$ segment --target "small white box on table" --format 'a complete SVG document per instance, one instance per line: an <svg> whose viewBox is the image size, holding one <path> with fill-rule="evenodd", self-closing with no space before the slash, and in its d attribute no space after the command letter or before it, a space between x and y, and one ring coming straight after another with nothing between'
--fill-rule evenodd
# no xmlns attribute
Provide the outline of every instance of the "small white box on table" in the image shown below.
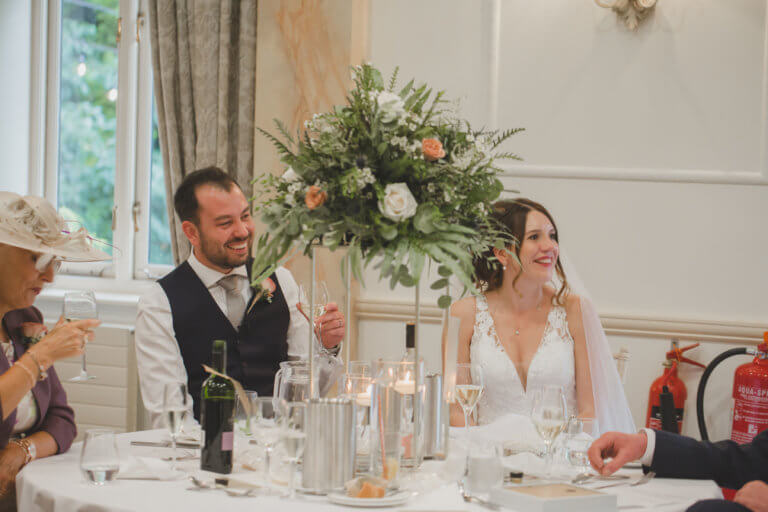
<svg viewBox="0 0 768 512"><path fill-rule="evenodd" d="M615 512L617 508L617 496L564 483L554 484L508 485L501 488L491 489L490 496L491 501L520 512L558 512L566 510L570 512Z"/></svg>

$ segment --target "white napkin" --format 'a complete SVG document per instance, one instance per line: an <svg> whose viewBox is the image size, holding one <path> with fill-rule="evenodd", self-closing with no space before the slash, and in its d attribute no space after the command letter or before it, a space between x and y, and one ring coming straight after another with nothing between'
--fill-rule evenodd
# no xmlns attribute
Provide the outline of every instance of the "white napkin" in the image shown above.
<svg viewBox="0 0 768 512"><path fill-rule="evenodd" d="M146 479L169 480L178 478L185 473L177 470L172 470L170 462L164 461L160 459L151 457L144 457L130 456L132 457L120 460L120 469L117 476L118 479Z"/></svg>

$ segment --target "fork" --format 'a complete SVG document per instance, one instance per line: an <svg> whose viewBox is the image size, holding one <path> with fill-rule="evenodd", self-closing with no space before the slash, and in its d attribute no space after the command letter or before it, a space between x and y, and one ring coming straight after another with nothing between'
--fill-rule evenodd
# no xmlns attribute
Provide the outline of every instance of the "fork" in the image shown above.
<svg viewBox="0 0 768 512"><path fill-rule="evenodd" d="M655 472L650 471L641 477L633 481L629 482L619 482L598 486L591 489L602 489L617 486L623 485L636 486L642 485L648 482L655 476Z"/></svg>

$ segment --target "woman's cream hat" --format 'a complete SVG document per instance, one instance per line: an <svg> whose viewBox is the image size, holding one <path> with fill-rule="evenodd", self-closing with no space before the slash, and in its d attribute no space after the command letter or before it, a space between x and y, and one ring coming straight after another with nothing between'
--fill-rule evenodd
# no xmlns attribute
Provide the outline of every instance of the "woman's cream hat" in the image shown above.
<svg viewBox="0 0 768 512"><path fill-rule="evenodd" d="M44 254L48 254L69 261L100 261L112 259L110 255L92 246L93 238L89 236L85 228L81 228L73 232L67 229L67 222L61 218L54 208L46 199L34 196L22 196L12 192L0 191L0 243Z"/></svg>

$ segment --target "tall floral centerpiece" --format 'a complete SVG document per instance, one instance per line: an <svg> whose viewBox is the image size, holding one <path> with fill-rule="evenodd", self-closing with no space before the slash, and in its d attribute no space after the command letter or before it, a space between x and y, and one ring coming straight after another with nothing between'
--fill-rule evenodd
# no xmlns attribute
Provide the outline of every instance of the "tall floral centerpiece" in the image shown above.
<svg viewBox="0 0 768 512"><path fill-rule="evenodd" d="M504 247L510 240L489 218L491 204L503 189L495 162L501 159L519 159L515 154L496 151L501 143L522 129L499 131L473 130L467 121L460 120L443 99L443 92L434 93L427 85L415 86L413 80L397 91L396 86L397 70L386 85L379 71L369 64L353 68L354 88L350 91L346 104L324 114L315 114L302 133L294 137L276 120L281 137L259 130L272 141L287 168L281 177L266 175L259 179L257 207L268 230L258 239L252 274L257 284L271 274L297 242L308 255L312 243L319 243L333 250L342 245L348 246L347 256L352 273L362 282L362 269L375 261L381 279L387 279L393 289L398 283L409 288L419 283L427 259L437 262L439 277L430 285L434 289L445 289L452 274L468 289L474 290L472 258L493 246ZM452 299L447 292L438 299L438 306L447 309Z"/></svg>
<svg viewBox="0 0 768 512"><path fill-rule="evenodd" d="M414 86L413 80L397 91L396 86L397 70L386 85L379 71L368 64L353 69L354 86L347 98L347 104L324 114L315 114L302 133L292 136L278 120L279 137L260 129L272 141L287 168L281 177L266 175L258 180L257 208L268 229L257 241L252 273L255 283L262 283L297 244L312 258L312 275L314 288L314 246L319 243L333 251L341 245L348 247L342 263L348 284L350 272L363 282L362 269L373 263L382 279L388 279L390 286L416 287L416 315L415 358L419 362L419 285L427 260L436 262L438 275L430 287L447 291L437 300L441 309L450 306L449 278L454 275L466 289L475 290L473 258L492 247L505 248L510 238L490 220L491 205L503 189L495 162L505 158L517 159L516 155L498 151L499 145L521 129L501 131L474 130L450 109L441 92L434 93L427 85ZM421 461L422 390L414 394L414 464ZM309 339L310 373L314 373L314 343ZM423 382L419 363L415 365L415 384ZM445 376L449 388L451 364L447 362Z"/></svg>

